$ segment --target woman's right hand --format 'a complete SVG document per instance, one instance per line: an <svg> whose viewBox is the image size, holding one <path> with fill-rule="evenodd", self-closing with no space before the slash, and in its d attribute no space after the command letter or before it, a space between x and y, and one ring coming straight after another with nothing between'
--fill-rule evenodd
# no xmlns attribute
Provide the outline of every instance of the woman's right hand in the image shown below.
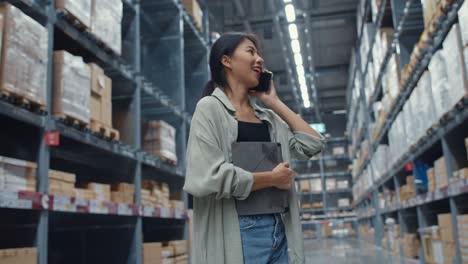
<svg viewBox="0 0 468 264"><path fill-rule="evenodd" d="M293 182L294 175L296 174L290 167L290 166L289 162L285 162L278 165L272 170L273 174L272 183L273 187L275 187L279 189L287 190L291 189Z"/></svg>

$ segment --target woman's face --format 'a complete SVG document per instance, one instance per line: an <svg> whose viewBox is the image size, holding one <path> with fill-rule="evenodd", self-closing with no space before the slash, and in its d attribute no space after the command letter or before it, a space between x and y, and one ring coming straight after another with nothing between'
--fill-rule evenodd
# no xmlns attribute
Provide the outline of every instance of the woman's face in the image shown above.
<svg viewBox="0 0 468 264"><path fill-rule="evenodd" d="M234 78L242 83L244 83L249 89L257 86L259 82L260 75L263 70L263 66L264 60L259 54L257 49L253 42L247 39L246 39L240 43L234 52L230 59L231 70Z"/></svg>

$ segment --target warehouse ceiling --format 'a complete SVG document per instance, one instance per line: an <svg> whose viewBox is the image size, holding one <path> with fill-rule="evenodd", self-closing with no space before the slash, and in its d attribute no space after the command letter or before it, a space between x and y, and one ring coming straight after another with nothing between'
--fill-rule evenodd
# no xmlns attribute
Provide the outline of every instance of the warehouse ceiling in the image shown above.
<svg viewBox="0 0 468 264"><path fill-rule="evenodd" d="M256 33L262 41L263 56L267 67L275 73L275 80L279 94L284 102L297 112L302 111L303 116L310 122L322 121L322 117L327 114L346 109L346 90L348 79L348 68L352 51L356 38L356 16L357 0L292 0L296 13L296 22L298 29L306 77L308 81L309 93L312 103L312 107L306 109L302 107L301 96L299 89L293 90L297 81L291 81L296 78L294 60L290 45L288 23L285 17L283 0L206 0L210 14L210 30L221 33L232 31L248 31ZM311 82L315 82L317 103L314 105L314 94ZM293 71L288 75L288 69ZM277 23L274 21L278 17Z"/></svg>

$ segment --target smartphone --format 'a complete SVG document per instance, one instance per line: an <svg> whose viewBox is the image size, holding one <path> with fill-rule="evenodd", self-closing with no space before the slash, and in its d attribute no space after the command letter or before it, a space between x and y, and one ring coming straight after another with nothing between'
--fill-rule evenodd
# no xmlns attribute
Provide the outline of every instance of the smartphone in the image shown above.
<svg viewBox="0 0 468 264"><path fill-rule="evenodd" d="M270 86L270 82L273 76L273 73L268 71L264 71L266 72L262 72L259 79L259 83L257 87L256 87L251 90L262 92L266 92L269 90Z"/></svg>

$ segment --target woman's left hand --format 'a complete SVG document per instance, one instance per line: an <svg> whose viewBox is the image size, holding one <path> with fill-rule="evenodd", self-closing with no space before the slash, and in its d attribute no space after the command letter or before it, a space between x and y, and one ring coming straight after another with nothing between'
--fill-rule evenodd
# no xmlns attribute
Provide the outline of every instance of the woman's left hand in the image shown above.
<svg viewBox="0 0 468 264"><path fill-rule="evenodd" d="M266 92L262 92L252 91L251 90L250 95L254 96L259 100L266 106L270 108L271 108L271 106L280 101L279 97L277 95L275 86L273 80L271 80L269 90Z"/></svg>

